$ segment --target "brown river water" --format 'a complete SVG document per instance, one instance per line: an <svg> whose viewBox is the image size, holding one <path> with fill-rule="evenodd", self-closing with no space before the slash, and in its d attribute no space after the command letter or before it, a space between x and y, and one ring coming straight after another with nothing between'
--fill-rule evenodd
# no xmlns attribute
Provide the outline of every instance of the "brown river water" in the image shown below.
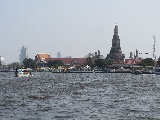
<svg viewBox="0 0 160 120"><path fill-rule="evenodd" d="M23 77L19 78L13 77L15 73L4 72L0 72L0 120L160 120L160 75L135 75L128 73L55 73L45 72L37 73L39 72L34 72L32 77Z"/></svg>

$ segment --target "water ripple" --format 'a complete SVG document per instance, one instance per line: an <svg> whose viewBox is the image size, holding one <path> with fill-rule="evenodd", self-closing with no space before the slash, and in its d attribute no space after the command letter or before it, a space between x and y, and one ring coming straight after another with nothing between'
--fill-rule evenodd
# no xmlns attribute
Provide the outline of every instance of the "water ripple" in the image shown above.
<svg viewBox="0 0 160 120"><path fill-rule="evenodd" d="M82 119L93 120L91 119L112 120L121 120L154 119L160 119L160 77L156 75L138 75L119 73L121 74L105 73L80 73L78 74L74 73L70 74L64 73L42 73L34 73L33 72L34 76L30 77L15 78L13 73L0 73L0 118L3 120L49 120L54 119L58 120L75 119L75 120Z"/></svg>

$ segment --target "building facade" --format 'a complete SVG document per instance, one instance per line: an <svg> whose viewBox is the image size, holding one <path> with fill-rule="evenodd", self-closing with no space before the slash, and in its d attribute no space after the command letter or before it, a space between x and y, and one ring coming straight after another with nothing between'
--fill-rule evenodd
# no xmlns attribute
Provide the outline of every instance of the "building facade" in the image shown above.
<svg viewBox="0 0 160 120"><path fill-rule="evenodd" d="M25 46L23 46L20 53L20 65L24 64L23 63L23 60L26 58L28 58L27 47Z"/></svg>
<svg viewBox="0 0 160 120"><path fill-rule="evenodd" d="M114 29L114 33L112 41L112 46L110 52L107 56L108 59L112 60L112 61L117 63L124 62L125 55L123 54L122 53L120 45L120 40L118 34L118 26L116 25Z"/></svg>

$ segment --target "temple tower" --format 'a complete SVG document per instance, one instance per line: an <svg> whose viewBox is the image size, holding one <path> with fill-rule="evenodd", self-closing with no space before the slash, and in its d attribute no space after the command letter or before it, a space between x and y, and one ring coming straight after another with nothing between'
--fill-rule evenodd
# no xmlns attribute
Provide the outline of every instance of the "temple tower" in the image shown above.
<svg viewBox="0 0 160 120"><path fill-rule="evenodd" d="M117 23L114 29L114 33L112 41L112 46L110 52L107 56L107 58L113 60L113 62L124 62L125 55L123 54L122 53L120 45L120 40L118 34L118 28Z"/></svg>

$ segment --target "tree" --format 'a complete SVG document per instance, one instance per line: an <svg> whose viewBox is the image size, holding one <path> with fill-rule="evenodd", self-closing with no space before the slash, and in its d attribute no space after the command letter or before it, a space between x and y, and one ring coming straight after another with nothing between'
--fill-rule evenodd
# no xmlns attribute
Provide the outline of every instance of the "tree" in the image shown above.
<svg viewBox="0 0 160 120"><path fill-rule="evenodd" d="M99 59L95 61L95 65L100 68L104 69L107 64L106 60L104 59Z"/></svg>
<svg viewBox="0 0 160 120"><path fill-rule="evenodd" d="M35 61L33 59L29 58L30 59L26 58L23 60L24 67L27 68L35 69L36 65Z"/></svg>
<svg viewBox="0 0 160 120"><path fill-rule="evenodd" d="M53 67L58 68L56 67L63 66L64 65L62 61L60 60L55 60L53 61L48 61L47 66L49 67Z"/></svg>
<svg viewBox="0 0 160 120"><path fill-rule="evenodd" d="M154 60L151 58L147 58L143 60L142 60L139 65L144 66L142 67L149 66L154 66Z"/></svg>
<svg viewBox="0 0 160 120"><path fill-rule="evenodd" d="M95 63L95 57L93 53L90 53L85 56L86 60L85 66L86 65L87 65L91 67L95 67L96 66Z"/></svg>
<svg viewBox="0 0 160 120"><path fill-rule="evenodd" d="M105 62L106 60L106 65L112 65L113 64L113 60L111 59L106 57Z"/></svg>
<svg viewBox="0 0 160 120"><path fill-rule="evenodd" d="M95 61L93 57L87 57L86 60L86 65L89 65L91 67L95 67L96 65L95 66Z"/></svg>

